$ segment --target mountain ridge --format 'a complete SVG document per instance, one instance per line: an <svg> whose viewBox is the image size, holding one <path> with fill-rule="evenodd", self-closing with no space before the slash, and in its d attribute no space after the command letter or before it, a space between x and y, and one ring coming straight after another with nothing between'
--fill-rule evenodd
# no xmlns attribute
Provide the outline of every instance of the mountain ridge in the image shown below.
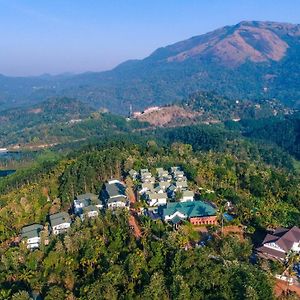
<svg viewBox="0 0 300 300"><path fill-rule="evenodd" d="M110 71L98 72L88 72L76 75L29 78L14 78L0 77L0 103L2 107L7 108L19 103L23 104L40 102L48 97L61 96L76 98L97 108L106 108L115 113L124 114L128 113L130 105L139 110L152 105L165 105L182 99L199 90L212 91L234 99L247 99L252 101L275 98L290 106L297 107L300 103L300 24L295 24L265 21L243 21L235 25L223 27L207 33L157 49L147 57L141 60L130 60L122 63Z"/></svg>

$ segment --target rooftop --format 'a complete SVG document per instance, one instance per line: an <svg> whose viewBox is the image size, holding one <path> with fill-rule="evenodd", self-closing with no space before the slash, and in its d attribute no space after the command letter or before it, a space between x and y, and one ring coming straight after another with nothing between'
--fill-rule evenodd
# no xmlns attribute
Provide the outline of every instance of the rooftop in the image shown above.
<svg viewBox="0 0 300 300"><path fill-rule="evenodd" d="M91 205L86 207L82 210L86 213L88 212L92 212L95 211L99 212L99 208L95 207L97 206Z"/></svg>
<svg viewBox="0 0 300 300"><path fill-rule="evenodd" d="M169 216L174 214L175 212L179 212L187 216L187 218L195 217L210 216L215 216L216 214L216 210L210 205L202 201L194 201L192 202L171 202L167 203L167 205L163 210L163 217Z"/></svg>
<svg viewBox="0 0 300 300"><path fill-rule="evenodd" d="M165 193L150 193L149 195L149 199L165 199L167 198L167 194Z"/></svg>
<svg viewBox="0 0 300 300"><path fill-rule="evenodd" d="M87 194L78 195L74 201L74 203L75 205L82 204L83 207L86 207L90 205L100 205L101 203L101 201L97 195L90 193L85 193Z"/></svg>
<svg viewBox="0 0 300 300"><path fill-rule="evenodd" d="M263 242L263 244L273 242L277 244L280 248L287 252L290 251L294 243L300 241L300 228L299 228L295 226L290 229L280 228L276 229L273 234L267 234Z"/></svg>
<svg viewBox="0 0 300 300"><path fill-rule="evenodd" d="M61 212L59 213L55 213L57 214L50 215L50 222L52 227L64 223L71 223L71 220L69 214L65 212Z"/></svg>
<svg viewBox="0 0 300 300"><path fill-rule="evenodd" d="M186 190L188 191L183 191L182 194L183 197L193 197L194 196L194 192L192 191L190 191Z"/></svg>
<svg viewBox="0 0 300 300"><path fill-rule="evenodd" d="M116 197L108 199L107 203L109 203L122 202L127 203L127 201L128 201L126 197L122 196L116 196Z"/></svg>
<svg viewBox="0 0 300 300"><path fill-rule="evenodd" d="M105 189L107 193L109 198L120 196L125 196L125 187L120 181L109 184L111 183L106 183L105 185Z"/></svg>
<svg viewBox="0 0 300 300"><path fill-rule="evenodd" d="M38 237L40 236L40 232L43 230L43 226L39 224L34 224L27 226L23 227L21 233L21 237L24 238L30 239L31 238Z"/></svg>

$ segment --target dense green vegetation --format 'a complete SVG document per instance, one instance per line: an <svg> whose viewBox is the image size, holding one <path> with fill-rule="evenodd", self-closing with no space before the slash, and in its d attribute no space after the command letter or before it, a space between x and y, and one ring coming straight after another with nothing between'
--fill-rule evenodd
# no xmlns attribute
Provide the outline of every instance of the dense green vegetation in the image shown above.
<svg viewBox="0 0 300 300"><path fill-rule="evenodd" d="M61 143L65 143L76 140L84 140L91 137L102 137L118 133L131 131L137 128L141 128L147 125L133 120L128 123L125 118L107 113L98 112L83 103L73 99L65 98L55 98L44 102L39 105L32 106L26 109L18 108L5 111L0 113L0 147L6 147L12 145L20 144L21 146L28 145L34 146Z"/></svg>
<svg viewBox="0 0 300 300"><path fill-rule="evenodd" d="M154 134L160 142L171 144L174 141L178 141L182 143L190 144L196 150L207 151L211 150L221 152L228 152L242 159L249 159L253 161L262 160L267 164L285 168L290 170L294 170L294 164L292 156L278 146L269 143L243 138L243 132L236 129L236 127L240 124L232 121L233 129L230 130L222 125L196 125L165 129L157 129ZM252 124L256 124L255 120ZM231 127L228 124L227 127Z"/></svg>
<svg viewBox="0 0 300 300"><path fill-rule="evenodd" d="M254 123L252 120L242 120L239 125L243 135L252 139L256 139L259 141L267 141L275 144L285 150L299 159L300 157L300 140L299 136L300 128L300 113L295 113L295 114L284 117L286 118L281 117L273 118L262 119Z"/></svg>
<svg viewBox="0 0 300 300"><path fill-rule="evenodd" d="M252 249L248 241L240 242L234 238L218 239L214 240L204 248L184 250L183 245L192 240L196 233L188 226L182 227L181 231L173 232L160 222L154 223L145 220L143 224L145 233L141 241L136 241L129 229L126 216L119 212L114 215L108 213L89 223L82 223L77 219L67 235L51 239L50 245L45 249L29 252L23 248L12 248L3 253L0 265L0 278L1 288L0 299L26 299L26 293L38 292L45 296L46 300L80 299L84 300L101 299L188 299L267 299L273 299L272 282L268 275L247 262ZM160 239L153 239L153 233L160 234ZM23 290L23 298L19 297Z"/></svg>
<svg viewBox="0 0 300 300"><path fill-rule="evenodd" d="M235 119L257 119L271 117L276 113L276 115L282 115L286 110L282 104L276 100L258 101L254 104L253 101L241 100L236 100L210 92L199 91L192 94L186 99L179 102L180 105L193 112L200 112L201 114L197 119L200 121L214 120L221 121L225 121Z"/></svg>
<svg viewBox="0 0 300 300"><path fill-rule="evenodd" d="M297 115L256 120L251 119L214 125L197 125L173 128L143 129L147 125L105 113L92 112L83 122L68 125L60 120L63 115L49 126L47 133L41 131L40 140L54 136L60 141L67 141L62 145L58 145L50 151L40 151L17 159L16 165L21 166L15 174L0 179L0 299L28 299L29 295L39 293L46 299L184 299L273 299L272 267L251 264L249 260L256 232L272 227L300 225L300 177L297 167L297 162L291 155L297 155L291 145L297 144ZM231 201L234 206L235 223L246 226L247 240L240 240L233 236L221 237L217 234L219 228L210 228L213 239L204 247L195 247L195 243L202 239L202 235L186 224L177 231L159 221L152 221L140 216L142 239L136 240L128 224L128 215L121 211L116 214L104 213L97 219L82 223L76 219L68 233L58 237L51 236L49 245L30 253L24 245L11 247L23 226L35 222L48 225L48 213L69 210L75 195L87 192L99 193L103 183L111 177L125 178L131 168L139 169L145 167L152 169L159 166L166 168L174 165L181 166L187 174L190 188L196 191L198 197L212 201L222 210L226 201ZM197 100L189 104L195 109L210 103L202 92ZM274 131L280 132L282 126L290 145L280 144ZM36 119L31 133L36 135L42 119ZM14 164L10 161L2 160L2 166ZM220 98L219 106L225 104ZM73 141L85 137L82 141Z"/></svg>
<svg viewBox="0 0 300 300"><path fill-rule="evenodd" d="M226 152L199 148L195 153L189 144L175 143L169 147L160 147L153 140L139 145L124 141L120 141L107 144L90 146L61 158L49 154L38 161L34 167L20 171L0 181L0 241L1 239L0 283L2 290L2 298L18 297L21 291L42 293L48 299L66 299L97 299L142 298L187 299L196 297L200 299L262 299L272 299L272 282L268 274L248 263L251 252L251 241L239 241L235 238L215 238L204 248L184 250L185 245L198 241L202 237L187 225L175 232L161 223L141 218L143 237L141 241L136 241L129 228L126 215L120 212L115 215L106 213L90 223L76 220L71 229L66 235L50 238L50 245L30 254L23 246L7 249L7 241L18 233L22 226L35 222L48 223L48 214L61 210L68 210L74 195L85 192L98 192L104 182L107 178L124 176L130 168L134 168L178 165L182 166L187 174L192 187L214 190L213 194L202 194L201 197L208 198L222 208L225 199L232 201L236 208L236 223L246 224L249 233L271 226L285 226L300 225L299 196L299 176L281 168L267 166L257 152L257 158L249 157L243 152L231 154L229 147Z"/></svg>
<svg viewBox="0 0 300 300"><path fill-rule="evenodd" d="M134 128L140 129L135 124L108 114L96 114L87 121L76 124L79 132L92 132L93 139L57 146L51 151L37 152L32 166L18 169L16 173L0 180L0 299L28 299L29 295L39 293L46 299L159 299L273 299L273 282L270 267L250 264L249 259L251 254L253 233L271 227L300 225L300 176L297 169L297 161L281 148L280 144L258 142L249 135L251 131L266 125L267 120L233 122L215 125L200 125L132 132ZM226 201L232 201L236 217L234 223L246 226L247 240L240 240L233 236L221 237L215 233L219 228L209 228L213 238L205 247L195 247L195 243L202 239L202 235L186 224L177 231L159 221L152 221L144 217L139 218L142 231L142 239L137 241L130 229L126 213L120 212L116 214L104 213L95 220L82 222L76 218L69 233L58 237L51 236L49 245L30 253L24 245L10 247L24 225L35 223L49 224L48 214L68 210L75 195L87 192L99 193L103 183L111 177L125 178L131 168L139 169L145 167L152 169L159 166L166 168L174 165L182 166L188 177L190 188L196 191L198 197L212 201L222 210ZM272 119L276 125L285 120L281 117ZM104 128L103 137L99 141L97 132ZM94 126L99 119L103 121L103 126Z"/></svg>

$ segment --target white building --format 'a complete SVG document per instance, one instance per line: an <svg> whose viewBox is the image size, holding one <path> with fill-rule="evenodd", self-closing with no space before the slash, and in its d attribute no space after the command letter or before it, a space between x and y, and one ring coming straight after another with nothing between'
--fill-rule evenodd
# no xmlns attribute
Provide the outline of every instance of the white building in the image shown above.
<svg viewBox="0 0 300 300"><path fill-rule="evenodd" d="M98 196L94 194L90 193L85 193L87 194L84 194L76 196L76 198L73 202L74 213L79 216L81 216L83 213L83 209L90 206L95 206L99 209L98 210L103 208L103 205Z"/></svg>
<svg viewBox="0 0 300 300"><path fill-rule="evenodd" d="M118 180L110 180L109 182L104 185L104 189L102 191L102 197L107 207L112 209L117 208L122 208L129 207L129 203L128 199L126 195L126 187Z"/></svg>
<svg viewBox="0 0 300 300"><path fill-rule="evenodd" d="M34 249L39 248L40 244L40 234L43 229L43 226L39 224L35 224L27 226L26 226L22 228L21 235L22 240L25 242L26 242L28 250L29 249Z"/></svg>
<svg viewBox="0 0 300 300"><path fill-rule="evenodd" d="M58 234L66 232L67 230L71 225L71 220L69 214L65 212L61 212L51 215L50 216L50 223L52 230L53 234L57 235Z"/></svg>
<svg viewBox="0 0 300 300"><path fill-rule="evenodd" d="M148 202L149 206L156 206L165 205L167 202L167 194L165 193L151 193L149 194L148 195Z"/></svg>
<svg viewBox="0 0 300 300"><path fill-rule="evenodd" d="M181 196L180 202L194 201L194 192L192 191L183 191L182 194L182 198Z"/></svg>

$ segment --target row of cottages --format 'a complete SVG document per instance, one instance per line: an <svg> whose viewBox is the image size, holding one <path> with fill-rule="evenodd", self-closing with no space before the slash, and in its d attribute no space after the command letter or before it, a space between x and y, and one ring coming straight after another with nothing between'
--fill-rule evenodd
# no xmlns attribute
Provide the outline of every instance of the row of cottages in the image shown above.
<svg viewBox="0 0 300 300"><path fill-rule="evenodd" d="M187 179L184 172L178 167L171 167L169 172L161 168L157 168L156 173L157 175L155 179L152 175L147 169L142 169L140 172L140 176L142 183L139 192L147 201L150 207L166 205L168 200L175 200L178 192L179 197L180 195L179 201L194 201L194 194L192 191L188 191ZM132 169L130 174L135 174Z"/></svg>
<svg viewBox="0 0 300 300"><path fill-rule="evenodd" d="M217 225L217 217L215 208L209 204L202 201L188 201L186 202L169 202L166 206L162 208L162 216L165 221L176 225L184 221L188 221L194 225Z"/></svg>
<svg viewBox="0 0 300 300"><path fill-rule="evenodd" d="M32 250L40 247L41 241L41 235L43 231L47 232L48 234L48 228L40 224L34 224L23 227L21 231L21 240L27 244L27 248ZM56 235L66 232L66 231L71 225L71 219L69 214L65 212L60 212L49 216L50 226L53 234Z"/></svg>
<svg viewBox="0 0 300 300"><path fill-rule="evenodd" d="M140 172L140 179L142 183L150 183L154 184L156 180L155 177L152 176L151 171L150 173L148 169L141 169Z"/></svg>
<svg viewBox="0 0 300 300"><path fill-rule="evenodd" d="M109 180L104 186L101 192L102 201L96 194L88 193L76 196L73 202L73 208L74 214L78 216L83 220L87 217L91 218L99 216L100 210L105 207L111 209L119 207L129 207L129 202L126 193L126 187L119 180ZM35 249L40 247L41 237L41 233L44 229L44 226L39 224L31 224L33 225L26 226L22 228L21 235L22 240L27 243L27 249ZM49 218L51 229L53 234L56 235L66 232L71 225L71 216L66 212L61 212L50 215Z"/></svg>
<svg viewBox="0 0 300 300"><path fill-rule="evenodd" d="M264 239L261 246L256 249L259 256L266 258L274 259L282 261L286 260L288 254L292 251L300 254L300 228L295 226L290 229L282 228L277 229L271 234L267 234Z"/></svg>

